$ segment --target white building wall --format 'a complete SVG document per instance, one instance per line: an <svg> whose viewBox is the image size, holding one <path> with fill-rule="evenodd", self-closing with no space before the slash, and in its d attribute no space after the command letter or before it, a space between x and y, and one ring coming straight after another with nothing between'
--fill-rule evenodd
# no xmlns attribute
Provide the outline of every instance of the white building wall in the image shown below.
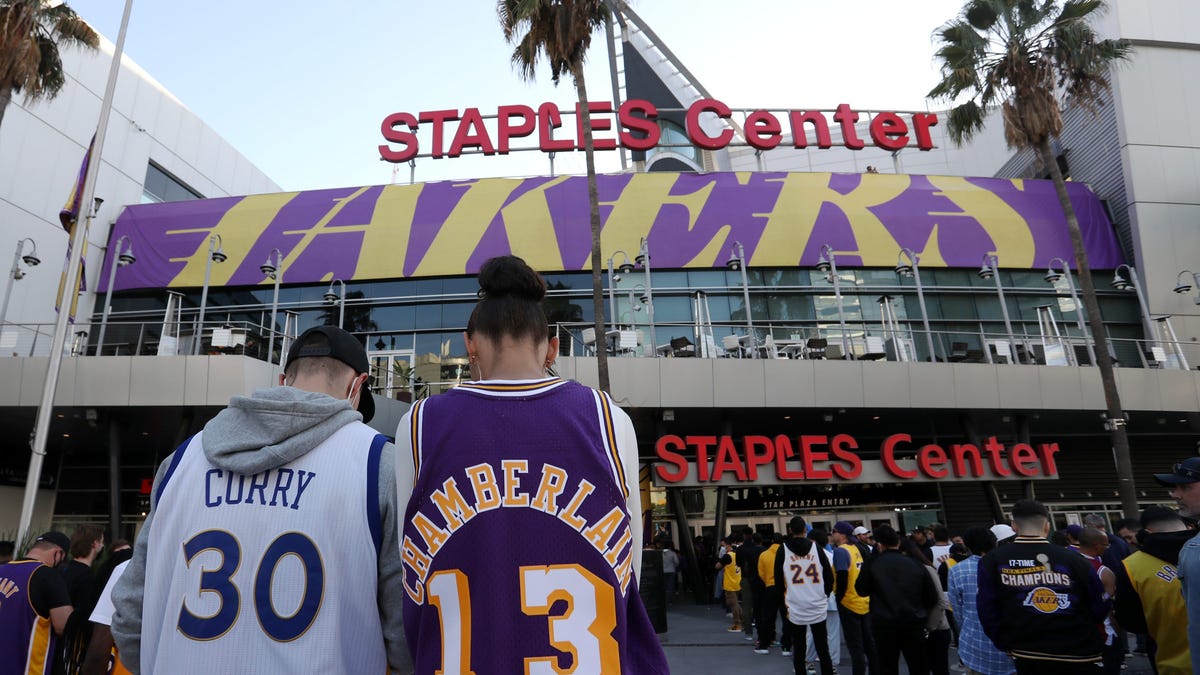
<svg viewBox="0 0 1200 675"><path fill-rule="evenodd" d="M102 36L99 51L61 50L67 82L56 99L32 103L15 96L0 125L0 270L0 283L9 283L7 275L18 240L27 237L34 239L42 264L28 271L24 279L14 283L6 322L52 324L55 320L54 302L69 240L57 217L70 192L97 123L114 45ZM111 226L124 205L139 203L147 167L151 160L206 197L278 192L279 187L126 55L122 63L94 195L105 200L93 224L89 239L86 274L88 291L96 288ZM79 299L78 324L86 323L96 299L90 291Z"/></svg>
<svg viewBox="0 0 1200 675"><path fill-rule="evenodd" d="M1116 71L1113 80L1118 116L1119 142L1128 195L1136 261L1151 314L1170 314L1179 340L1190 342L1200 340L1200 308L1195 303L1196 289L1185 295L1172 294L1177 272L1186 269L1200 272L1200 130L1195 121L1200 118L1200 19L1200 4L1192 0L1156 0L1152 4L1136 0L1110 0L1113 8L1100 25L1105 36L1130 40L1135 48L1131 60Z"/></svg>

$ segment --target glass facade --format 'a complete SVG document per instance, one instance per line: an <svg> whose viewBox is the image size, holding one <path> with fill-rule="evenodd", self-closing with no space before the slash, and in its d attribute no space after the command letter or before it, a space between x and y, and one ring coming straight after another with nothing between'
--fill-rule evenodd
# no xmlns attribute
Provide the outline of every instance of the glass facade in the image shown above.
<svg viewBox="0 0 1200 675"><path fill-rule="evenodd" d="M636 270L605 290L605 320L615 328L639 332L640 346L621 355L650 355L653 347L664 349L676 337L698 344L711 335L715 355L724 355L725 336L747 336L749 319L759 345L770 339L781 346L823 339L861 357L870 348L870 339L907 341L916 360L930 360L917 290L913 280L899 278L892 269L839 269L840 305L827 276L813 269L748 269L750 304L748 317L740 272L718 269L653 271L651 281L656 346L649 345L650 309L645 302L644 275ZM925 305L937 360L989 360L998 353L993 342L1028 343L1034 351L1047 330L1039 324L1038 308L1048 306L1056 328L1068 345L1082 349L1074 302L1064 287L1050 286L1037 271L1000 270L1000 278L1013 334L1009 337L995 284L966 269L929 269L921 271ZM353 282L348 284L344 328L362 336L369 349L412 353L414 363L447 363L465 357L461 336L476 300L474 277ZM589 273L553 273L546 276L550 288L545 306L550 324L560 336L563 355L583 355L590 348L583 337L593 318ZM162 290L117 293L108 335L118 342L153 339L167 296ZM1132 292L1113 291L1097 283L1103 316L1120 365L1141 366L1134 339L1142 337L1137 301ZM210 288L207 320L258 327L265 334L270 315L271 287ZM297 315L296 331L338 321L338 308L323 301L327 286L281 287L276 332L284 329L285 311ZM189 289L184 298L184 322L194 318L201 290ZM888 298L896 323L886 323L882 299ZM144 329L120 325L125 322L145 322Z"/></svg>

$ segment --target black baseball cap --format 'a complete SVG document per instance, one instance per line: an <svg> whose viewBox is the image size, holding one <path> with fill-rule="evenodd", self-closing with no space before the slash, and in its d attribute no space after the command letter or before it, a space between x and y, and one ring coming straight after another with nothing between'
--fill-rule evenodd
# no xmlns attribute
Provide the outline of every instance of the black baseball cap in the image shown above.
<svg viewBox="0 0 1200 675"><path fill-rule="evenodd" d="M358 374L369 373L369 364L364 346L350 333L338 327L325 325L308 329L293 342L288 352L286 363L290 363L299 358L314 357L327 357L336 359L348 365ZM362 416L364 422L368 422L374 417L375 405L368 386L365 382L359 397L358 411ZM315 335L323 335L326 340L312 340Z"/></svg>
<svg viewBox="0 0 1200 675"><path fill-rule="evenodd" d="M1171 487L1182 484L1187 484L1200 482L1200 457L1190 457L1181 462L1174 465L1170 473L1154 474L1155 480L1162 485L1167 487Z"/></svg>
<svg viewBox="0 0 1200 675"><path fill-rule="evenodd" d="M35 544L41 542L46 542L58 546L66 553L70 551L70 539L64 533L57 531L50 531L41 535L35 540Z"/></svg>

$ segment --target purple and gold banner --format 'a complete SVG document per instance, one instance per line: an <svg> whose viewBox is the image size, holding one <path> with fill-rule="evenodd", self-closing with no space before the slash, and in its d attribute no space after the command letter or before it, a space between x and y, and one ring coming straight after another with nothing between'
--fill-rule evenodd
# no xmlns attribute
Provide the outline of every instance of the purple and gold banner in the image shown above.
<svg viewBox="0 0 1200 675"><path fill-rule="evenodd" d="M475 274L485 259L511 252L543 272L589 270L590 237L585 176L518 178L487 179L322 190L127 206L110 237L131 236L139 261L117 273L116 289L199 287L203 284L209 236L219 234L229 261L212 267L212 286L245 286L271 283L259 269L273 247L283 252L284 284ZM912 175L746 172L693 174L651 173L598 176L605 258L618 249L636 252L641 237L647 237L655 269L723 267L734 241L741 241L752 267L814 267L822 244L830 244L843 267L894 267L901 247L916 251L925 267L978 267L984 254L995 250L1002 268L1043 268L1055 257L1074 259L1063 213L1051 181ZM1124 262L1114 232L1097 197L1083 184L1067 183L1093 268L1110 269ZM106 260L100 279L107 280L110 260Z"/></svg>

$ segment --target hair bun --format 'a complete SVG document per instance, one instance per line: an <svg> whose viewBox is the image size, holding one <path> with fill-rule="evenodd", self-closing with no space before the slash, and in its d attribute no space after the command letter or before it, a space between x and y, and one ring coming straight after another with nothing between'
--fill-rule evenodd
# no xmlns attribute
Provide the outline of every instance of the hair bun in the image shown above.
<svg viewBox="0 0 1200 675"><path fill-rule="evenodd" d="M484 262L477 277L480 287L479 294L480 298L496 299L504 297L513 297L538 302L544 299L547 287L544 279L521 258L509 255L492 258Z"/></svg>

